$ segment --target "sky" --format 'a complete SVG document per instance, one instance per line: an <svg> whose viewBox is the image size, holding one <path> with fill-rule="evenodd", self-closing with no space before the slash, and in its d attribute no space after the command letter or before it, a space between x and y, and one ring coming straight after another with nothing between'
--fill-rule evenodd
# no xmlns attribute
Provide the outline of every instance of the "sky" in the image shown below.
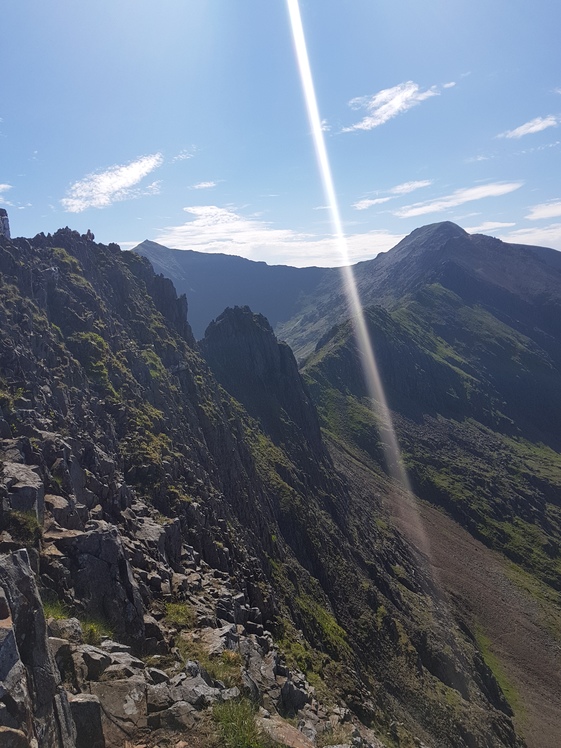
<svg viewBox="0 0 561 748"><path fill-rule="evenodd" d="M68 226L83 233L90 228L99 242L117 242L126 250L147 239L175 248L233 254L274 264L335 266L340 262L318 170L297 66L285 0L89 0L4 0L0 18L0 206L8 210L13 236L30 236ZM301 0L300 5L319 108L350 259L357 262L386 251L418 226L452 220L470 232L486 233L513 242L561 248L561 5L538 0Z"/></svg>

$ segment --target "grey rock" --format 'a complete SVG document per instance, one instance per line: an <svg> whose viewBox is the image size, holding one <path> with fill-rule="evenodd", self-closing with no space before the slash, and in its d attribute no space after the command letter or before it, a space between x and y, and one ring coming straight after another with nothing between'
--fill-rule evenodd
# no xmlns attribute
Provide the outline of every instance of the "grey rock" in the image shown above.
<svg viewBox="0 0 561 748"><path fill-rule="evenodd" d="M126 557L122 541L118 531L115 527L103 521L89 521L85 532L74 537L61 538L54 542L68 558L75 596L85 608L87 613L93 617L107 620L119 638L140 648L144 639L143 604Z"/></svg>
<svg viewBox="0 0 561 748"><path fill-rule="evenodd" d="M5 462L3 466L3 478L8 490L7 504L13 511L34 512L41 525L44 519L44 489L43 480L34 467L12 462Z"/></svg>
<svg viewBox="0 0 561 748"><path fill-rule="evenodd" d="M210 627L202 630L201 635L201 640L204 644L206 650L210 656L222 654L226 650L235 650L239 642L239 636L237 632L236 625L232 622L215 629Z"/></svg>
<svg viewBox="0 0 561 748"><path fill-rule="evenodd" d="M116 642L111 639L105 639L100 643L100 648L104 651L111 654L120 653L124 653L129 654L132 650L130 646L117 642Z"/></svg>
<svg viewBox="0 0 561 748"><path fill-rule="evenodd" d="M295 714L307 704L310 698L305 688L298 685L290 678L287 678L281 688L281 697L283 709L287 714Z"/></svg>
<svg viewBox="0 0 561 748"><path fill-rule="evenodd" d="M168 709L160 715L160 726L172 730L180 730L191 729L195 724L197 717L197 711L192 705L184 701L180 701L175 703Z"/></svg>
<svg viewBox="0 0 561 748"><path fill-rule="evenodd" d="M76 726L76 748L105 748L106 744L103 732L101 713L101 704L98 697L91 694L79 694L69 696L70 709Z"/></svg>
<svg viewBox="0 0 561 748"><path fill-rule="evenodd" d="M74 617L66 619L56 619L52 618L48 619L47 623L49 634L53 637L61 638L74 643L81 644L83 641L83 634L81 625L78 619Z"/></svg>
<svg viewBox="0 0 561 748"><path fill-rule="evenodd" d="M171 687L166 683L153 685L149 684L146 689L147 707L148 713L159 712L168 708L173 704L174 700Z"/></svg>
<svg viewBox="0 0 561 748"><path fill-rule="evenodd" d="M80 645L73 654L73 659L78 679L81 683L88 681L97 681L103 673L112 663L112 659L110 655L95 647L90 645Z"/></svg>
<svg viewBox="0 0 561 748"><path fill-rule="evenodd" d="M122 745L124 741L134 735L138 730L143 729L147 726L147 687L144 679L137 676L129 679L104 682L91 682L91 692L99 698L101 704L103 729L106 741L110 745Z"/></svg>
<svg viewBox="0 0 561 748"><path fill-rule="evenodd" d="M221 700L221 689L210 686L206 683L201 675L190 678L186 678L178 685L172 688L173 701L185 701L198 709L203 709Z"/></svg>
<svg viewBox="0 0 561 748"><path fill-rule="evenodd" d="M51 748L75 748L75 730L66 693L62 687L60 674L48 644L46 624L38 591L26 551L22 550L0 557L0 584L11 615L3 619L0 626L0 699L9 694L9 702L5 703L7 710L6 719L17 722L17 727L22 729L29 740L36 739Z"/></svg>
<svg viewBox="0 0 561 748"><path fill-rule="evenodd" d="M32 748L25 734L19 730L4 726L0 726L0 745L4 748Z"/></svg>
<svg viewBox="0 0 561 748"><path fill-rule="evenodd" d="M83 529L83 518L80 514L75 500L71 500L64 497L51 494L46 494L44 498L45 507L51 514L57 524L64 528L71 529Z"/></svg>
<svg viewBox="0 0 561 748"><path fill-rule="evenodd" d="M168 675L163 671L159 669L151 667L146 669L147 675L154 684L159 684L167 682L169 679Z"/></svg>

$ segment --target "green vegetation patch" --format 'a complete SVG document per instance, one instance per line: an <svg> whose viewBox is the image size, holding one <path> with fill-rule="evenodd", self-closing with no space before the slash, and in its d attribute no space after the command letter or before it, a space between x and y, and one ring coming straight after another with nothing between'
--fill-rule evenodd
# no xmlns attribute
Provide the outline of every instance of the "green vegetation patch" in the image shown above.
<svg viewBox="0 0 561 748"><path fill-rule="evenodd" d="M167 622L181 629L192 629L196 623L196 616L192 606L188 603L182 602L167 602L165 605L165 618Z"/></svg>
<svg viewBox="0 0 561 748"><path fill-rule="evenodd" d="M7 511L3 513L2 529L7 531L16 542L21 543L27 547L37 547L42 537L42 529L34 512Z"/></svg>
<svg viewBox="0 0 561 748"><path fill-rule="evenodd" d="M523 717L523 705L517 690L505 672L499 657L494 653L492 642L484 632L480 626L476 626L475 631L476 643L487 665L492 672L495 679L499 685L506 699L518 717Z"/></svg>
<svg viewBox="0 0 561 748"><path fill-rule="evenodd" d="M247 698L215 705L213 712L213 716L223 741L222 745L226 748L273 748L277 745L259 729L256 723L256 706Z"/></svg>
<svg viewBox="0 0 561 748"><path fill-rule="evenodd" d="M242 658L238 651L231 650L225 650L220 654L210 655L204 645L199 639L189 636L180 636L177 641L177 646L183 659L196 661L209 675L213 679L222 683L229 688L242 686L241 672Z"/></svg>

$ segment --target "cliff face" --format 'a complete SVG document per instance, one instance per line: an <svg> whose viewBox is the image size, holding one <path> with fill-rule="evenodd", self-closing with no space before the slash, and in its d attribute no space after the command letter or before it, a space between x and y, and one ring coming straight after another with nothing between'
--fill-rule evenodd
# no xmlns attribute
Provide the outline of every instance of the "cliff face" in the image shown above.
<svg viewBox="0 0 561 748"><path fill-rule="evenodd" d="M46 610L49 653L40 614L33 632L49 679L43 702L34 695L37 666L26 656L26 620L14 634L27 684L21 709L12 703L11 685L0 692L0 725L23 734L21 745L122 746L127 739L155 745L172 738L206 746L220 744L221 705L238 710L250 698L268 710L260 714L261 727L282 744L311 746L332 730L348 744L377 747L391 726L394 740L480 746L517 744L507 703L471 639L441 604L431 576L412 548L382 520L379 494L389 489L383 475L367 486L353 469L344 475L337 471L319 429L317 416L289 349L276 341L266 321L245 309L227 311L209 330L200 354L185 318L187 301L177 297L170 282L154 274L146 260L116 247L96 244L67 229L50 236L0 242L0 444L1 554L7 571L25 544L30 564L21 574L36 581ZM16 620L18 603L5 584L6 614ZM459 694L451 706L442 689ZM297 716L298 730L281 718Z"/></svg>
<svg viewBox="0 0 561 748"><path fill-rule="evenodd" d="M311 453L311 459L327 456L322 441L317 413L299 373L296 361L291 350L286 344L278 342L268 321L261 314L253 314L249 307L237 308L227 310L210 324L200 345L201 350L219 383L257 420L272 440L290 451L297 444L299 449L304 445Z"/></svg>

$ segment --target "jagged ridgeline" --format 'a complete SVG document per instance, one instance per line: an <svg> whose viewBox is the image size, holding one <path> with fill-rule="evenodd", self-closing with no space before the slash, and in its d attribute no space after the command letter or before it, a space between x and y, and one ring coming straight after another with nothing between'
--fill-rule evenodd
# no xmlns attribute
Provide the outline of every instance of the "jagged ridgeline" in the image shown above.
<svg viewBox="0 0 561 748"><path fill-rule="evenodd" d="M456 621L440 597L423 560L385 520L381 496L390 489L382 471L374 482L349 455L323 441L315 408L288 346L278 343L266 319L245 309L228 310L210 327L199 350L187 322L187 301L140 256L96 243L65 228L52 236L0 241L0 435L1 439L0 652L0 743L22 746L123 746L127 740L148 745L239 746L375 746L518 746L508 702L477 648L471 631Z"/></svg>

